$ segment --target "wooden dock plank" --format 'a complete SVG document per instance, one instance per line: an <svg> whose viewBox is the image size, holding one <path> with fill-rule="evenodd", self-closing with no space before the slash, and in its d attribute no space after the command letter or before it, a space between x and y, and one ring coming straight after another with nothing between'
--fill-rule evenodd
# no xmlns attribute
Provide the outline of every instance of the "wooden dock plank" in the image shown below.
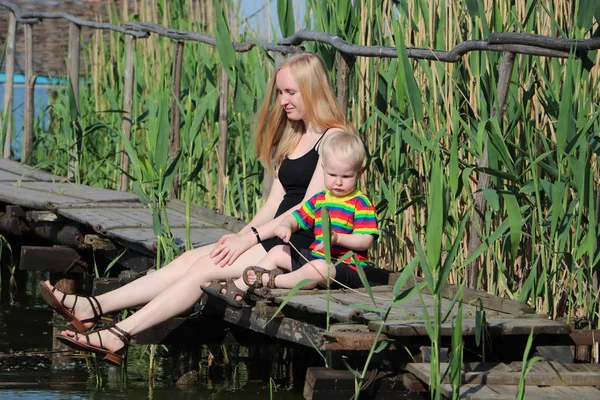
<svg viewBox="0 0 600 400"><path fill-rule="evenodd" d="M20 186L15 183L7 182L0 182L0 201L7 203L40 210L45 210L61 204L84 203L88 201L88 200L67 196L60 195L47 192L43 192Z"/></svg>
<svg viewBox="0 0 600 400"><path fill-rule="evenodd" d="M527 400L562 400L570 398L577 398L577 400L597 400L600 396L600 390L590 386L576 387L563 387L551 386L547 387L527 386L525 390ZM463 385L460 389L460 398L471 400L485 400L489 399L502 400L514 400L518 393L518 386L514 385ZM452 387L448 384L441 385L442 392L447 398L452 398Z"/></svg>
<svg viewBox="0 0 600 400"><path fill-rule="evenodd" d="M579 364L567 364L541 361L534 364L526 377L526 385L539 386L600 386L600 364L595 372L583 371L576 366ZM519 385L521 377L522 362L514 362L509 364L497 363L463 363L462 384L491 385ZM430 363L411 363L406 365L406 369L424 382L430 382ZM442 372L449 368L449 363L441 363L440 368ZM560 377L555 373L553 366L560 372ZM446 377L444 383L449 383L449 377ZM573 366L574 371L567 371Z"/></svg>
<svg viewBox="0 0 600 400"><path fill-rule="evenodd" d="M45 171L40 170L18 162L6 159L0 159L0 170L1 170L15 174L22 178L21 180L32 180L52 182L64 181L68 181L68 179L60 176L54 175Z"/></svg>
<svg viewBox="0 0 600 400"><path fill-rule="evenodd" d="M508 315L506 319L488 319L487 331L491 336L510 335L528 335L533 327L534 334L570 334L570 327L563 323L549 320L530 318L511 319ZM382 332L388 335L401 337L406 336L426 336L427 334L424 322L420 321L387 321ZM463 320L462 325L462 335L469 336L475 335L476 331L476 325L475 320ZM441 336L451 336L453 328L451 322L447 322L441 325ZM379 329L381 321L369 321L369 329L374 331Z"/></svg>
<svg viewBox="0 0 600 400"><path fill-rule="evenodd" d="M127 201L138 202L139 200L135 194L94 187L74 183L68 182L22 182L21 187L39 191L45 193L50 193L63 196L73 197L90 201L99 202L122 201Z"/></svg>
<svg viewBox="0 0 600 400"><path fill-rule="evenodd" d="M296 296L289 300L286 306L297 310L312 316L325 316L327 313L327 302L326 295L318 294L319 295L307 296ZM340 322L351 322L357 320L357 318L363 314L360 310L343 305L336 301L333 297L329 303L330 317ZM279 304L283 301L283 298L278 298L274 301Z"/></svg>
<svg viewBox="0 0 600 400"><path fill-rule="evenodd" d="M20 181L23 182L32 181L36 180L34 178L26 176L22 176L14 173L3 170L0 169L0 181L5 182L12 182L16 183Z"/></svg>
<svg viewBox="0 0 600 400"><path fill-rule="evenodd" d="M139 203L133 203L130 208L106 206L102 209L92 208L76 208L65 210L60 210L59 214L65 217L93 226L97 232L102 232L113 229L134 228L150 228L153 224L152 217L149 208ZM172 228L185 228L185 215L176 211L168 210L169 226ZM191 218L190 225L191 228L203 228L212 226L198 219Z"/></svg>
<svg viewBox="0 0 600 400"><path fill-rule="evenodd" d="M153 252L155 251L154 247L156 240L152 226L148 228L136 228L114 229L108 230L103 234L111 239L115 239L123 243L127 243L141 247ZM221 228L211 227L205 228L195 228L190 231L191 240L195 247L201 246L214 243L223 235L232 232ZM185 240L185 228L176 228L172 230L173 235L178 239L177 242L183 244Z"/></svg>

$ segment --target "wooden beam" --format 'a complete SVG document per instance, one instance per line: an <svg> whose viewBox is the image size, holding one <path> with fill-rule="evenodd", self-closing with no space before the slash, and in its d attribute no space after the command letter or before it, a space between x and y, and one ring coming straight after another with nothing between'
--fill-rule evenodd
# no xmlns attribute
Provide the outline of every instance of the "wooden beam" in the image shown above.
<svg viewBox="0 0 600 400"><path fill-rule="evenodd" d="M34 112L34 91L35 79L33 65L33 24L24 24L25 50L25 109L24 128L23 143L21 151L21 162L27 164L31 162L31 156L33 140Z"/></svg>
<svg viewBox="0 0 600 400"><path fill-rule="evenodd" d="M227 153L228 121L228 94L229 78L224 67L221 67L220 91L219 104L219 133L217 155L218 164L217 193L217 204L216 208L219 213L223 213L224 209L225 181L226 177Z"/></svg>
<svg viewBox="0 0 600 400"><path fill-rule="evenodd" d="M172 160L175 158L180 150L180 117L181 113L179 104L181 96L181 75L184 47L184 41L177 41L175 44L172 71L172 82L173 90L171 96L170 125L170 156ZM172 198L177 198L179 189L179 177L174 177L173 184L171 192Z"/></svg>
<svg viewBox="0 0 600 400"><path fill-rule="evenodd" d="M81 273L88 272L88 265L82 261L81 257L77 251L71 248L58 246L53 247L31 246L22 246L21 251L20 264L19 268L24 271L40 271Z"/></svg>
<svg viewBox="0 0 600 400"><path fill-rule="evenodd" d="M16 33L16 17L13 11L10 9L8 19L8 31L6 41L5 64L5 81L4 106L3 131L7 133L4 138L3 154L3 158L10 159L11 157L12 131L13 108L14 90L14 75L15 55Z"/></svg>
<svg viewBox="0 0 600 400"><path fill-rule="evenodd" d="M122 127L124 136L128 141L131 137L132 121L132 110L134 79L134 50L135 38L130 35L126 35L126 54L124 74L123 99ZM130 160L125 150L125 141L121 142L121 152L120 167L123 172L120 176L118 191L128 191L129 185L129 178L127 174L129 171Z"/></svg>
<svg viewBox="0 0 600 400"><path fill-rule="evenodd" d="M336 82L337 86L337 99L343 111L346 113L348 108L349 86L349 79L350 71L356 61L356 57L345 53L338 52L336 52L337 76Z"/></svg>

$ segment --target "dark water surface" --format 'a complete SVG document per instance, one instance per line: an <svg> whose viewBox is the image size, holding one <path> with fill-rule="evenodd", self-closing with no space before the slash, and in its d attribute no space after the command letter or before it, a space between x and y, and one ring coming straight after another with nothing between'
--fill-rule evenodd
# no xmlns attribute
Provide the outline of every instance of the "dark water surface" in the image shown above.
<svg viewBox="0 0 600 400"><path fill-rule="evenodd" d="M130 347L127 370L123 370L103 363L95 363L93 358L75 354L62 348L53 350L53 337L60 326L54 327L54 315L47 307L37 292L38 275L31 274L18 279L18 289L14 292L9 289L10 270L3 264L0 268L2 287L0 294L0 400L23 399L27 400L130 399L171 399L175 400L204 399L302 399L302 381L298 383L298 375L304 373L296 370L292 355L294 350L271 345L252 348L237 346L201 346L193 358L198 372L188 384L176 386L173 382L181 376L181 362L177 363L166 349L158 349L162 356L158 359L152 387L147 384L148 358L144 353L148 347L140 345ZM55 321L58 326L63 320L59 317Z"/></svg>

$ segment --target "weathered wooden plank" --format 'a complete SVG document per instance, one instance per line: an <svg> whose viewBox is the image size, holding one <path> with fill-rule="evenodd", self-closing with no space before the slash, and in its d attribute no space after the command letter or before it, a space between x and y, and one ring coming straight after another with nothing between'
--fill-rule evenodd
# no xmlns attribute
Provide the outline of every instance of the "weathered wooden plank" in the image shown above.
<svg viewBox="0 0 600 400"><path fill-rule="evenodd" d="M50 193L54 194L82 199L89 201L99 202L116 201L124 202L128 201L135 202L139 202L138 196L132 193L114 191L114 190L99 188L68 182L56 181L58 182L24 182L20 185L25 188L36 190L46 193Z"/></svg>
<svg viewBox="0 0 600 400"><path fill-rule="evenodd" d="M478 307L481 301L483 308L487 310L493 310L508 314L520 315L521 314L535 314L536 310L532 307L524 303L492 295L486 292L463 287L463 303L472 305ZM453 299L459 289L459 285L445 285L442 290L442 297L449 299ZM417 283L423 282L423 278L419 277L413 277L406 286L406 288L414 286ZM393 286L401 273L394 273L390 275L389 284ZM423 293L431 294L428 288L424 288Z"/></svg>
<svg viewBox="0 0 600 400"><path fill-rule="evenodd" d="M376 332L329 332L324 334L318 344L321 350L335 351L344 350L349 350L353 351L362 350L370 350L372 347L374 342L377 338ZM388 337L384 335L380 335L378 340L384 340Z"/></svg>
<svg viewBox="0 0 600 400"><path fill-rule="evenodd" d="M133 228L107 230L104 235L112 239L113 238L119 241L135 247L138 249L144 249L151 252L155 251L154 247L156 242L156 238L151 227L149 228L143 228L131 229ZM193 228L190 233L192 244L196 247L202 246L214 243L222 236L232 232L221 228L209 227L205 228ZM176 228L171 230L176 239L176 242L183 244L185 237L185 229L181 228Z"/></svg>
<svg viewBox="0 0 600 400"><path fill-rule="evenodd" d="M63 272L82 273L87 271L87 266L81 260L81 258L77 251L68 247L52 247L30 246L21 246L20 264L19 269L26 271L40 271Z"/></svg>
<svg viewBox="0 0 600 400"><path fill-rule="evenodd" d="M551 386L547 387L527 386L525 393L528 400L534 399L541 400L563 400L569 398L576 398L579 400L597 400L600 396L600 390L590 386L576 387L567 387ZM514 385L463 385L460 389L460 399L479 400L495 399L498 400L514 400L518 392L518 386ZM442 392L447 398L452 398L452 390L451 385L446 384L441 385Z"/></svg>
<svg viewBox="0 0 600 400"><path fill-rule="evenodd" d="M12 182L16 183L18 182L33 181L34 179L30 177L24 176L19 175L14 173L2 170L0 170L0 181L5 182Z"/></svg>
<svg viewBox="0 0 600 400"><path fill-rule="evenodd" d="M89 209L83 208L79 208L59 211L61 214L69 218L94 227L97 232L102 232L113 229L136 228L149 228L153 226L152 216L150 210L143 205L139 204L128 208L119 207L115 208L108 206L101 209L93 208ZM174 211L168 211L169 225L172 228L185 228L185 216L178 212ZM193 229L209 227L210 225L198 219L192 219L189 226Z"/></svg>
<svg viewBox="0 0 600 400"><path fill-rule="evenodd" d="M531 386L600 386L600 364L595 372L585 371L576 364L549 363L540 361L535 364L526 376L526 385ZM462 384L493 385L519 385L521 377L522 362L514 362L509 364L497 363L463 363ZM411 363L406 365L406 369L425 382L429 382L430 376L430 363ZM449 363L440 363L440 371L446 371L449 367ZM552 367L553 365L560 374L560 379ZM450 383L448 375L443 383Z"/></svg>
<svg viewBox="0 0 600 400"><path fill-rule="evenodd" d="M13 184L9 182L0 182L0 201L25 207L42 210L51 209L57 205L73 203L85 203L87 200L72 197L62 196L55 194L26 188L21 185Z"/></svg>
<svg viewBox="0 0 600 400"><path fill-rule="evenodd" d="M315 316L319 317L327 315L327 299L323 296L299 296L289 300L286 306L294 309L305 314L305 316ZM363 316L363 312L359 309L348 307L337 302L333 297L329 303L329 314L332 319L342 322L350 322L359 320ZM279 304L284 300L279 298L274 301Z"/></svg>
<svg viewBox="0 0 600 400"><path fill-rule="evenodd" d="M194 204L190 204L190 214L193 218L197 218L206 222L233 232L237 232L243 228L246 224L246 222L240 219L225 215L220 214L213 210L198 206ZM170 201L167 205L167 209L178 211L185 215L186 211L186 203L180 200L175 199Z"/></svg>
<svg viewBox="0 0 600 400"><path fill-rule="evenodd" d="M508 335L528 335L533 328L534 334L569 334L571 328L567 325L556 321L537 319L519 318L517 319L488 319L487 331L491 336ZM391 336L426 336L427 334L423 321L387 321L382 331ZM462 327L462 335L469 336L475 335L476 331L476 324L474 320L463 320ZM451 336L453 328L451 322L445 322L440 328L441 336ZM368 325L371 330L378 330L381 323L380 321L371 321Z"/></svg>
<svg viewBox="0 0 600 400"><path fill-rule="evenodd" d="M48 181L46 182L61 181L67 181L67 178L55 175L42 170L36 169L30 166L23 164L7 159L0 159L0 170L12 173L18 175L23 181L27 180Z"/></svg>
<svg viewBox="0 0 600 400"><path fill-rule="evenodd" d="M223 303L212 298L207 298L207 306L203 311L203 315L209 315L213 318L219 319L233 324L239 327L262 333L277 338L313 348L313 344L318 340L325 331L325 329L318 326L289 318L280 316L271 320L271 317L276 308L259 302L254 308L246 307L238 310L227 307Z"/></svg>

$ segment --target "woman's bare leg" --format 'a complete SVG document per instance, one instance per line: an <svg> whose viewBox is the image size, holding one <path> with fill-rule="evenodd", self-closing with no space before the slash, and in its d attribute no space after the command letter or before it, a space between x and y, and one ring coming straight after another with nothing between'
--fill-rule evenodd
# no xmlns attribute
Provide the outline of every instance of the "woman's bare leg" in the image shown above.
<svg viewBox="0 0 600 400"><path fill-rule="evenodd" d="M214 245L212 244L185 252L166 266L154 272L145 275L119 288L96 297L100 304L103 312L106 313L139 306L147 303L187 273L191 266L203 259L207 258ZM89 302L80 297L75 306L75 316L80 320L93 317L94 313ZM64 301L65 306L70 309L73 305L76 297L68 294ZM55 297L60 301L63 295L60 291L55 291ZM85 326L91 328L93 324L90 323ZM51 288L49 282L44 283ZM214 266L209 261L207 265ZM198 268L203 268L199 264Z"/></svg>
<svg viewBox="0 0 600 400"><path fill-rule="evenodd" d="M232 265L222 268L213 264L210 257L206 257L196 262L182 278L177 280L155 297L137 312L117 324L122 329L133 335L176 316L191 308L201 297L203 293L200 286L215 279L223 280L239 277L247 266L252 265L265 256L265 249L260 245L255 245L241 255ZM113 351L122 347L122 342L108 331L101 331L103 347ZM97 334L93 334L88 337L93 345L100 345ZM71 331L64 331L60 334L74 337L75 333ZM79 340L83 342L86 340L82 335L78 335Z"/></svg>

